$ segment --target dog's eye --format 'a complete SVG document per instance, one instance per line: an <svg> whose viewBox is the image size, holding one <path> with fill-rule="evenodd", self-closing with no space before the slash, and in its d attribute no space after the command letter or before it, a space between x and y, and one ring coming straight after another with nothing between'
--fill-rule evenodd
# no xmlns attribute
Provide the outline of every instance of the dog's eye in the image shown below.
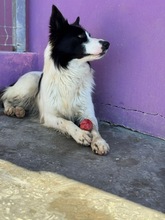
<svg viewBox="0 0 165 220"><path fill-rule="evenodd" d="M85 34L82 34L78 35L79 40L80 39L82 39L86 38L86 35Z"/></svg>

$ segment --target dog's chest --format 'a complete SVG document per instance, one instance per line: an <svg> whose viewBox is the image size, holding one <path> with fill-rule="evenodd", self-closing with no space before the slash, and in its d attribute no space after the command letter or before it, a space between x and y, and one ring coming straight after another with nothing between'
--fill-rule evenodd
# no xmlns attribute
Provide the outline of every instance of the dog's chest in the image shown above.
<svg viewBox="0 0 165 220"><path fill-rule="evenodd" d="M45 110L51 112L57 116L66 118L71 119L77 117L82 114L82 112L86 109L89 98L91 94L94 82L93 81L93 71L88 64L80 65L77 69L77 62L72 62L67 70L62 70L54 69L47 74L43 77L41 93L44 98L44 103L47 103L47 105L44 105Z"/></svg>
<svg viewBox="0 0 165 220"><path fill-rule="evenodd" d="M75 116L75 114L78 114L79 110L80 112L82 107L80 107L84 104L86 97L86 96L90 94L88 90L88 89L84 83L76 82L77 83L70 82L64 83L64 82L55 85L53 90L49 93L51 94L52 106L53 107L55 112L69 118Z"/></svg>
<svg viewBox="0 0 165 220"><path fill-rule="evenodd" d="M53 81L51 77L51 82L49 81L47 85L48 87L47 93L50 107L56 115L60 116L67 118L72 118L79 117L84 110L87 106L87 101L89 96L91 96L92 89L93 85L93 71L91 68L90 72L88 67L87 72L85 72L82 76L81 72L76 72L62 73L64 74L54 76Z"/></svg>

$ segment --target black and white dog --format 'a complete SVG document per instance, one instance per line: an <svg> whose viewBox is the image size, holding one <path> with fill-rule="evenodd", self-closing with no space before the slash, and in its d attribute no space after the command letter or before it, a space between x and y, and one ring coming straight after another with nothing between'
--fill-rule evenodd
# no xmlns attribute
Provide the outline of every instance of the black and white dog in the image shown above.
<svg viewBox="0 0 165 220"><path fill-rule="evenodd" d="M90 145L95 154L104 155L109 151L109 146L106 142L100 135L98 131L98 124L95 115L91 96L94 83L93 76L94 70L89 66L89 61L100 59L105 55L109 47L109 43L101 39L92 38L88 32L79 24L79 16L73 24L69 24L57 8L53 4L50 20L50 30L49 41L44 54L44 63L43 74L39 72L30 72L24 75L12 86L6 89L2 97L4 108L4 113L7 115L19 117L24 117L26 112L31 110L34 106L38 108L40 116L40 120L45 126L53 128L65 134L69 134L77 143L84 145ZM93 128L91 132L80 129L77 125L82 119L90 119L93 124Z"/></svg>

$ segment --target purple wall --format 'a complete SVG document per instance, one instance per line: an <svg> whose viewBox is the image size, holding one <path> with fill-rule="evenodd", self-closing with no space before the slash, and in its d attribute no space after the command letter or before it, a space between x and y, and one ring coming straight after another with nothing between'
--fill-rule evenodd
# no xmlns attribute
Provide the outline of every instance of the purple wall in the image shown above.
<svg viewBox="0 0 165 220"><path fill-rule="evenodd" d="M25 53L7 52L0 52L0 91L4 89L5 87L10 85L16 82L19 77L25 73L32 70L35 70L38 63L37 55L34 53Z"/></svg>
<svg viewBox="0 0 165 220"><path fill-rule="evenodd" d="M38 53L38 65L34 68L42 70L43 62L43 52L48 40L48 24L51 11L51 5L55 3L69 21L73 22L77 16L81 16L81 24L94 36L105 39L111 42L111 46L107 55L102 60L92 63L96 71L95 77L97 86L96 87L94 99L96 109L96 113L99 118L117 124L125 126L129 128L160 137L165 139L165 102L164 98L165 84L165 0L134 0L130 1L126 0L113 0L109 1L105 0L90 1L86 2L82 0L69 0L65 1L59 0L51 0L47 1L43 0L29 0L27 12L28 14L28 51Z"/></svg>

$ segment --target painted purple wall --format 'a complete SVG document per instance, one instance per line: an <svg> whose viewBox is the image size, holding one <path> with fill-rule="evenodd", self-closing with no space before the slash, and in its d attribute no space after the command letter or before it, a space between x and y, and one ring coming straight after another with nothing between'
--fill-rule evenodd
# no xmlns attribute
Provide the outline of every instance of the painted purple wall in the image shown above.
<svg viewBox="0 0 165 220"><path fill-rule="evenodd" d="M39 70L42 66L43 60L43 51L48 39L48 23L51 10L51 6L53 3L57 5L70 22L73 22L78 15L81 17L81 24L85 26L88 31L94 36L103 38L111 42L111 46L109 52L102 60L93 63L96 72L95 76L97 85L94 98L97 116L101 119L136 130L163 138L165 138L165 103L164 99L165 87L165 15L165 0L134 0L130 1L126 0L113 0L109 1L105 0L90 1L86 2L81 0L69 0L65 1L57 0L55 1L51 0L47 1L43 0L38 4L38 0L29 0L29 19L30 17L29 47L30 51L37 51L39 54Z"/></svg>
<svg viewBox="0 0 165 220"><path fill-rule="evenodd" d="M19 77L29 71L34 70L35 70L38 63L37 55L34 53L25 53L7 52L0 52L0 91L2 91L5 87L10 85L16 82Z"/></svg>
<svg viewBox="0 0 165 220"><path fill-rule="evenodd" d="M86 2L82 0L69 0L65 1L59 0L51 0L47 1L43 0L28 0L28 6L27 10L28 16L28 51L38 53L38 64L36 64L35 69L42 69L43 63L43 52L48 40L48 24L51 11L51 5L55 3L69 21L73 22L77 16L81 16L81 24L94 36L108 40L112 44L108 53L102 60L93 63L93 66L96 71L95 77L97 86L95 91L94 100L97 116L101 119L117 124L125 126L132 129L157 136L165 139L165 103L164 99L165 83L165 8L165 0L134 0L130 1L126 0L113 0L109 1L105 0L90 1Z"/></svg>

